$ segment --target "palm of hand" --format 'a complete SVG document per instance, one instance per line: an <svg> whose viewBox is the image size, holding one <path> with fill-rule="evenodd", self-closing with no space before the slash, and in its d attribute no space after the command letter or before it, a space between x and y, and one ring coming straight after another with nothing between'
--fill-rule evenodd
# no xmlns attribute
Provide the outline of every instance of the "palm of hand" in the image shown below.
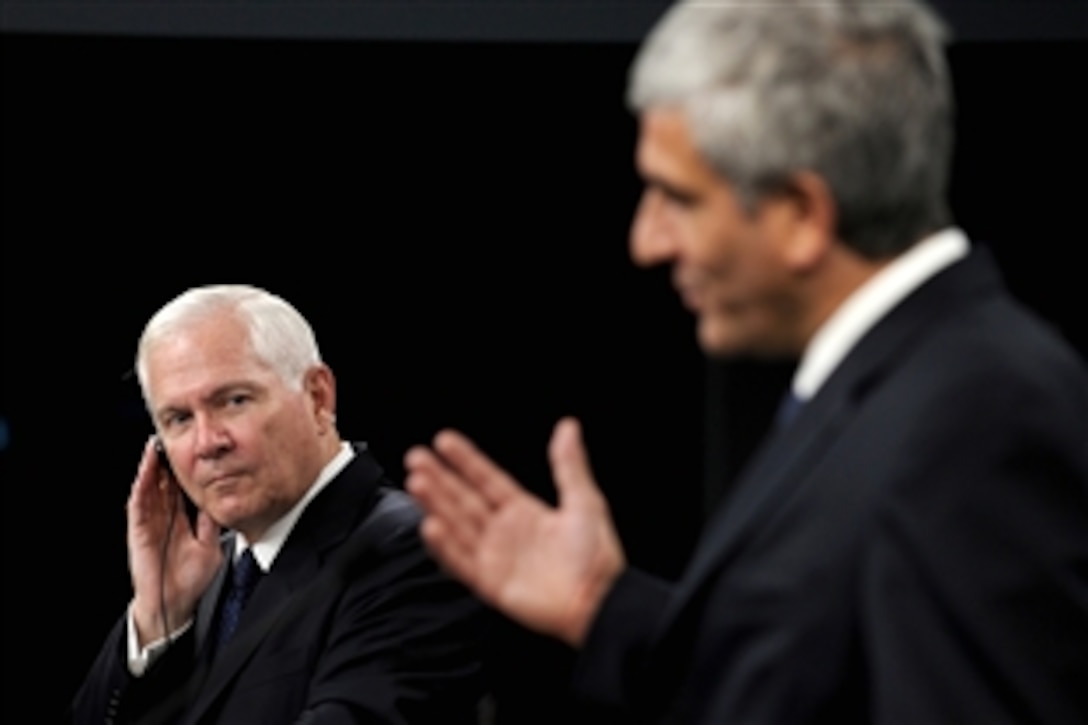
<svg viewBox="0 0 1088 725"><path fill-rule="evenodd" d="M196 533L184 513L178 491L155 484L137 487L129 504L129 538L130 565L137 606L145 613L150 608L163 609L170 622L163 623L168 629L179 625L190 616L197 600L209 586L222 560L216 525L202 512L198 516Z"/></svg>
<svg viewBox="0 0 1088 725"><path fill-rule="evenodd" d="M477 591L501 609L518 612L524 623L533 628L569 641L572 637L578 638L622 564L623 554L601 500L567 500L561 508L553 508L524 492L501 505L483 526L476 552Z"/></svg>
<svg viewBox="0 0 1088 725"><path fill-rule="evenodd" d="M428 546L440 561L484 600L527 626L576 646L582 642L601 602L626 563L603 496L593 479L577 423L566 418L557 425L549 447L550 464L560 503L556 509L537 499L459 433L448 431L436 435L434 452L421 447L409 451L405 464L410 472L407 487L427 511L421 532Z"/></svg>
<svg viewBox="0 0 1088 725"><path fill-rule="evenodd" d="M175 527L168 543L162 575L165 589L167 600L187 603L196 601L209 586L222 560L222 553L217 536L207 541L198 538L184 516L178 516L175 520ZM199 516L206 517L204 512Z"/></svg>

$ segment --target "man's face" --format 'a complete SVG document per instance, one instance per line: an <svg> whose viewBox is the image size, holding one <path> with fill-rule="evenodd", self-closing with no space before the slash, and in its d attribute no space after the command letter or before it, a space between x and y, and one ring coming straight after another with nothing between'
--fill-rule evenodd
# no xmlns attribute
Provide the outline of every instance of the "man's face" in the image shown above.
<svg viewBox="0 0 1088 725"><path fill-rule="evenodd" d="M222 526L237 529L253 540L300 499L324 465L322 437L331 433L332 377L323 365L309 371L301 391L292 390L274 370L254 355L244 325L230 314L218 314L199 321L155 344L147 353L147 385L155 421L180 484L193 501Z"/></svg>
<svg viewBox="0 0 1088 725"><path fill-rule="evenodd" d="M772 355L795 352L798 345L791 324L797 305L789 272L777 251L788 229L787 216L774 200L765 202L749 215L728 183L705 162L695 147L684 114L678 110L658 109L645 112L641 119L636 164L646 186L632 226L630 244L632 258L639 265L672 264L673 282L687 307L698 315L698 338L705 353L720 356L739 354Z"/></svg>

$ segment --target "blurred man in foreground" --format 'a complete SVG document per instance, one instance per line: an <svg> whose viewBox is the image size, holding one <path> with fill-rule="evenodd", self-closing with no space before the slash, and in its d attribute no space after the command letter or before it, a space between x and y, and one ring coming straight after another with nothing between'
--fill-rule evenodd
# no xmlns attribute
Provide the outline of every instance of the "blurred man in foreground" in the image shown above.
<svg viewBox="0 0 1088 725"><path fill-rule="evenodd" d="M461 434L448 430L407 454L408 489L427 509L422 534L438 559L486 600L520 622L580 649L575 690L641 721L678 723L941 722L1088 722L1088 381L1085 366L1066 343L1009 296L990 257L952 224L945 199L952 144L952 101L940 20L918 2L783 0L763 3L680 3L653 30L634 63L628 97L641 122L636 166L647 184L631 232L631 255L638 265L669 264L682 301L698 316L698 341L709 356L795 357L800 362L775 430L742 474L729 500L711 517L686 572L676 584L659 581L628 566L573 419L559 422L549 454L560 503L555 509L532 497Z"/></svg>

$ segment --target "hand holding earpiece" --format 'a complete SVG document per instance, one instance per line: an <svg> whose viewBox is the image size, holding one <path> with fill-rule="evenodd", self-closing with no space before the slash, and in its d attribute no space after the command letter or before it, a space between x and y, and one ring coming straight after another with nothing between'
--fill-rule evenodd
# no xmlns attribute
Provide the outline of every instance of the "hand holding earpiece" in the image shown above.
<svg viewBox="0 0 1088 725"><path fill-rule="evenodd" d="M159 462L154 437L146 444L126 507L127 521L127 541L134 594L132 614L141 646L161 638L176 630L192 617L197 601L210 584L222 560L219 538L219 528L205 512L198 513L194 530L184 512L183 494L174 478Z"/></svg>

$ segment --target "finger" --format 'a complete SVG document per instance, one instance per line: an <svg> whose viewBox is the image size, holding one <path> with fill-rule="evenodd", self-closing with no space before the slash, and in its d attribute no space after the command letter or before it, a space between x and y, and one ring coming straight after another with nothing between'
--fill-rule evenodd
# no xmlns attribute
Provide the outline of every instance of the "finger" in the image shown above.
<svg viewBox="0 0 1088 725"><path fill-rule="evenodd" d="M463 546L441 519L427 516L420 527L420 533L425 545L437 562L448 572L457 579L479 593L475 548Z"/></svg>
<svg viewBox="0 0 1088 725"><path fill-rule="evenodd" d="M150 437L145 444L130 491L126 507L129 517L135 521L144 521L154 513L158 502L154 495L157 488L157 477L154 470L156 459L154 444L154 437Z"/></svg>
<svg viewBox="0 0 1088 725"><path fill-rule="evenodd" d="M561 505L565 501L569 502L573 499L588 499L603 502L603 498L595 481L581 435L581 427L575 418L564 418L557 423L549 445L549 458L556 487Z"/></svg>
<svg viewBox="0 0 1088 725"><path fill-rule="evenodd" d="M170 481L165 490L160 489L164 495L173 537L175 541L181 541L183 536L193 537L194 532L189 519L184 510L183 496L178 486Z"/></svg>
<svg viewBox="0 0 1088 725"><path fill-rule="evenodd" d="M201 510L197 513L196 524L196 537L201 544L208 546L217 546L218 544L221 531L219 526L205 511Z"/></svg>
<svg viewBox="0 0 1088 725"><path fill-rule="evenodd" d="M439 433L434 440L434 448L445 460L453 471L459 474L478 491L491 506L501 506L514 497L520 495L527 495L522 487L505 471L484 454L468 439L457 431L447 430Z"/></svg>
<svg viewBox="0 0 1088 725"><path fill-rule="evenodd" d="M492 507L477 488L450 467L432 451L422 446L417 446L407 453L405 463L410 478L417 480L412 486L418 490L423 505L447 518L463 519L467 517L473 526L478 528L484 525Z"/></svg>
<svg viewBox="0 0 1088 725"><path fill-rule="evenodd" d="M446 522L466 545L470 545L479 535L492 510L477 492L451 473L443 472L444 467L435 460L432 464L420 463L425 457L433 459L433 455L425 451L419 451L409 457L409 473L405 481L405 488L420 504L427 513Z"/></svg>
<svg viewBox="0 0 1088 725"><path fill-rule="evenodd" d="M138 466L136 480L134 484L134 488L138 487L142 490L149 490L155 488L161 491L169 491L175 480L160 463L160 455L157 442L157 437L153 436L146 441Z"/></svg>
<svg viewBox="0 0 1088 725"><path fill-rule="evenodd" d="M145 443L137 468L136 476L133 482L133 492L138 488L145 488L157 479L154 472L156 462L155 443L155 439L152 435Z"/></svg>

